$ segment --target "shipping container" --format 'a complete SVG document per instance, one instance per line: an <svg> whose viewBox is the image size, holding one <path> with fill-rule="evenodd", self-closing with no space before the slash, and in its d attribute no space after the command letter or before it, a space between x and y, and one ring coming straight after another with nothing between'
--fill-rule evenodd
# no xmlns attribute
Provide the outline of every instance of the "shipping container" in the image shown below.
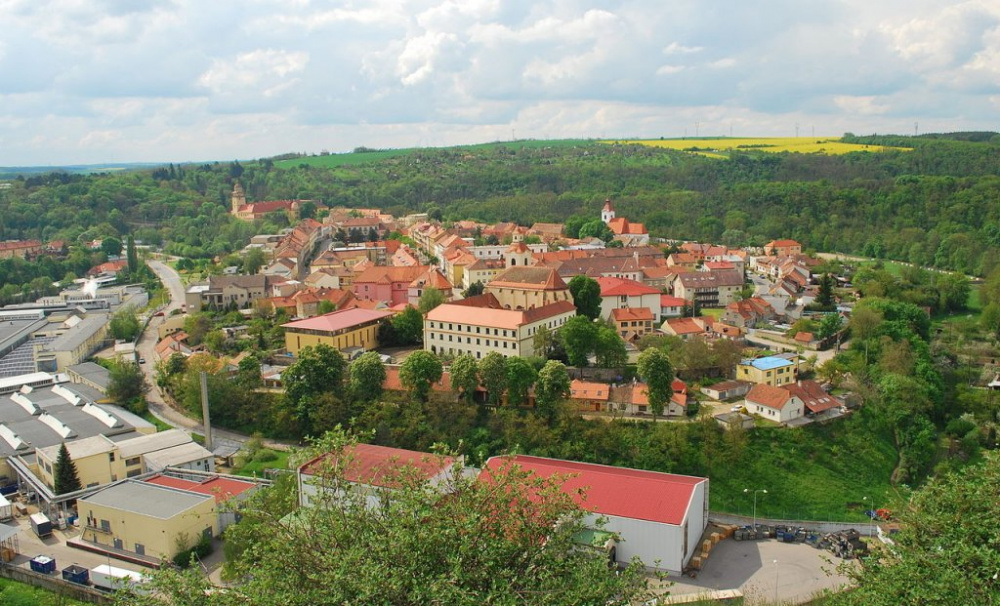
<svg viewBox="0 0 1000 606"><path fill-rule="evenodd" d="M62 570L62 578L67 581L82 585L89 585L89 570L79 565L74 564L67 567Z"/></svg>
<svg viewBox="0 0 1000 606"><path fill-rule="evenodd" d="M0 494L0 521L7 521L13 518L13 507L10 501L4 496Z"/></svg>
<svg viewBox="0 0 1000 606"><path fill-rule="evenodd" d="M132 571L103 564L93 568L90 572L90 579L95 587L109 591L113 591L121 589L134 589L143 583L142 574Z"/></svg>
<svg viewBox="0 0 1000 606"><path fill-rule="evenodd" d="M44 514L39 512L31 515L30 518L32 529L39 538L45 538L52 535L52 524L48 517Z"/></svg>

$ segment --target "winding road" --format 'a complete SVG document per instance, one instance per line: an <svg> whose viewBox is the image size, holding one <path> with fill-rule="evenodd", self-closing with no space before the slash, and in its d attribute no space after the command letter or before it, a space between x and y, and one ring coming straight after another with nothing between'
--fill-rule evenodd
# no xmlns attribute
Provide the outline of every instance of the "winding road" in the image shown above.
<svg viewBox="0 0 1000 606"><path fill-rule="evenodd" d="M152 318L140 338L137 348L141 357L147 361L141 367L150 387L146 395L149 410L159 420L175 428L183 430L189 434L193 432L204 433L203 425L198 421L189 417L180 410L167 402L156 383L155 376L155 347L158 340L157 328L162 325L174 310L179 310L184 302L185 288L180 276L171 266L159 260L150 259L145 262L159 278L169 293L170 301L162 310L163 315ZM250 439L246 435L213 427L212 432L213 450L222 446L238 447Z"/></svg>

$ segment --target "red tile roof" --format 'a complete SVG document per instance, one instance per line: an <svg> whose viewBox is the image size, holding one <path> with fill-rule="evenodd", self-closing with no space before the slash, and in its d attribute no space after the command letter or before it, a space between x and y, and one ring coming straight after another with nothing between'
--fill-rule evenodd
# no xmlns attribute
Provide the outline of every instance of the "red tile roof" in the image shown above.
<svg viewBox="0 0 1000 606"><path fill-rule="evenodd" d="M201 494L214 495L217 503L224 501L232 497L257 487L254 482L244 481L228 478L214 477L201 482L186 480L170 476L156 475L149 478L144 482L158 485L180 489Z"/></svg>
<svg viewBox="0 0 1000 606"><path fill-rule="evenodd" d="M575 312L575 307L570 301L561 301L529 310L515 310L497 309L486 305L486 299L480 300L476 297L477 301L481 302L484 306L456 303L440 305L426 315L428 320L438 322L449 322L479 326L486 326L494 328L516 329L520 326L531 323L544 318L553 317L567 313Z"/></svg>
<svg viewBox="0 0 1000 606"><path fill-rule="evenodd" d="M644 307L636 308L617 308L612 310L612 316L614 320L618 322L629 321L652 321L654 318L652 311L648 308Z"/></svg>
<svg viewBox="0 0 1000 606"><path fill-rule="evenodd" d="M543 478L558 474L563 478L562 490L586 510L605 515L652 521L679 526L685 522L689 508L702 506L693 502L696 486L709 481L705 478L695 477L520 455L489 458L480 477L488 481L490 472L512 464Z"/></svg>
<svg viewBox="0 0 1000 606"><path fill-rule="evenodd" d="M368 267L357 276L354 281L355 284L365 283L388 284L402 282L408 284L428 270L430 266L401 266L397 267L389 266L376 266L372 267Z"/></svg>
<svg viewBox="0 0 1000 606"><path fill-rule="evenodd" d="M643 284L634 280L614 277L597 277L595 279L601 287L601 297L610 296L637 296L655 294L659 294L660 290Z"/></svg>
<svg viewBox="0 0 1000 606"><path fill-rule="evenodd" d="M763 406L777 410L782 410L787 403L791 400L792 395L785 389L764 384L755 384L746 397L746 400Z"/></svg>
<svg viewBox="0 0 1000 606"><path fill-rule="evenodd" d="M666 294L660 296L660 303L661 307L683 307L689 303L686 299L670 295L664 295Z"/></svg>
<svg viewBox="0 0 1000 606"><path fill-rule="evenodd" d="M805 343L811 343L814 339L813 333L801 331L795 334L794 340L798 342Z"/></svg>
<svg viewBox="0 0 1000 606"><path fill-rule="evenodd" d="M434 454L367 444L358 444L344 449L345 456L340 460L332 454L322 455L306 463L299 468L299 473L313 475L323 472L323 465L344 465L343 474L345 479L352 482L375 486L390 487L397 485L396 475L408 468L428 480L449 469L454 464L455 459Z"/></svg>
<svg viewBox="0 0 1000 606"><path fill-rule="evenodd" d="M375 320L381 319L393 315L392 312L355 308L336 311L315 317L283 324L282 327L287 329L310 330L325 332L333 332L357 326Z"/></svg>
<svg viewBox="0 0 1000 606"><path fill-rule="evenodd" d="M606 401L609 399L610 391L610 386L604 383L588 382L574 379L571 383L570 396L572 399Z"/></svg>
<svg viewBox="0 0 1000 606"><path fill-rule="evenodd" d="M821 386L815 381L811 380L804 380L796 383L787 385L783 387L787 392L803 401L807 409L813 413L819 413L842 405L841 401L823 390Z"/></svg>
<svg viewBox="0 0 1000 606"><path fill-rule="evenodd" d="M500 274L488 284L488 288L511 288L545 290L564 290L568 288L556 269L541 267L511 267Z"/></svg>

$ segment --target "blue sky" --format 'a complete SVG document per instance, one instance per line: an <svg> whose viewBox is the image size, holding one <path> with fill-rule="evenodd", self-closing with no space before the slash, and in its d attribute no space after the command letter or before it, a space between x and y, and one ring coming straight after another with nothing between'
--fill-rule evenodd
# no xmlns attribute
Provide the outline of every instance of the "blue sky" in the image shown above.
<svg viewBox="0 0 1000 606"><path fill-rule="evenodd" d="M793 136L855 133L921 131L1000 130L1000 0L893 0L478 0L317 2L306 0L0 0L0 165L16 165L255 158L286 152L346 151L356 147L436 146L516 138L649 137L695 135Z"/></svg>

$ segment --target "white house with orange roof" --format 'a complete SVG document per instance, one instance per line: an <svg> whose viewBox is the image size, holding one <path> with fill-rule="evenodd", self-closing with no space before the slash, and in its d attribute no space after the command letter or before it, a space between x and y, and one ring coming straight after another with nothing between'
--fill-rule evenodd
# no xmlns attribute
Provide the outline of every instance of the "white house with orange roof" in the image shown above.
<svg viewBox="0 0 1000 606"><path fill-rule="evenodd" d="M601 318L609 318L615 309L636 308L646 308L652 311L654 322L659 323L661 310L660 303L661 291L637 281L623 278L611 277L599 277L595 278L600 287L602 301L601 308Z"/></svg>

